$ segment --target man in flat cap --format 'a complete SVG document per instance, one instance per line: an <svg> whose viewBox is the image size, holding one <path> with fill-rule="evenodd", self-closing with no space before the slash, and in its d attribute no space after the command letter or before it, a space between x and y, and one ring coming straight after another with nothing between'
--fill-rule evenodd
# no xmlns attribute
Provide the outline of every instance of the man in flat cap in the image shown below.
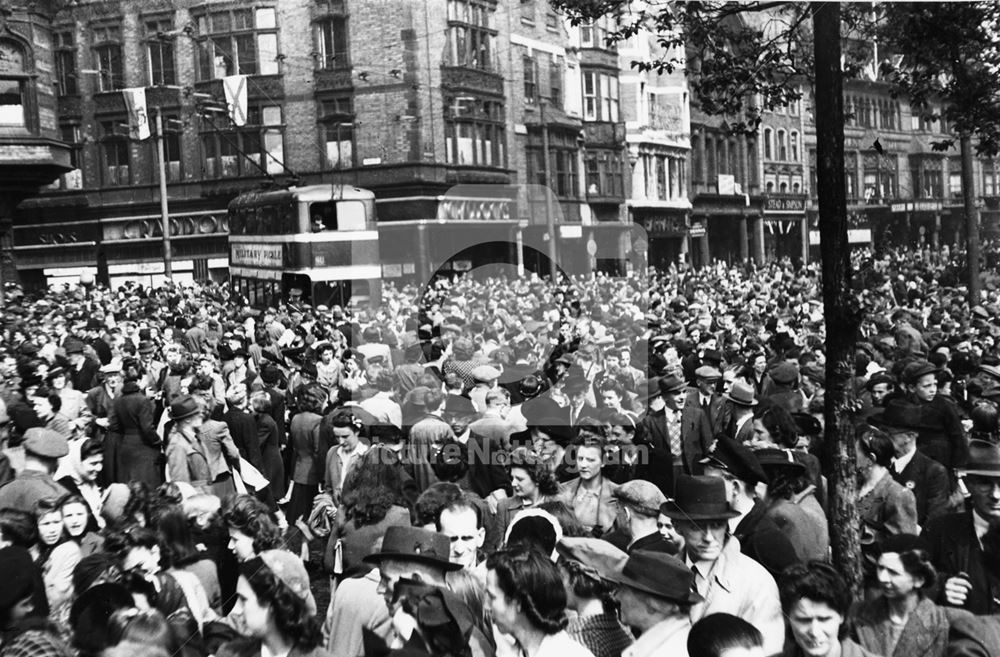
<svg viewBox="0 0 1000 657"><path fill-rule="evenodd" d="M604 538L629 554L639 550L658 552L676 555L679 550L679 546L669 541L660 533L657 520L660 507L667 499L657 486L647 481L637 479L623 483L614 493L619 505L619 514L615 531Z"/></svg>
<svg viewBox="0 0 1000 657"><path fill-rule="evenodd" d="M43 499L54 502L69 492L53 478L59 459L67 455L69 451L67 440L56 432L45 428L35 427L27 430L24 435L25 462L23 468L14 480L0 488L0 508L11 508L34 514L37 503Z"/></svg>
<svg viewBox="0 0 1000 657"><path fill-rule="evenodd" d="M687 400L685 402L685 407L700 407L708 420L712 434L716 435L721 429L721 417L724 404L721 396L716 391L717 385L723 374L714 366L706 364L695 369L695 387L689 391Z"/></svg>

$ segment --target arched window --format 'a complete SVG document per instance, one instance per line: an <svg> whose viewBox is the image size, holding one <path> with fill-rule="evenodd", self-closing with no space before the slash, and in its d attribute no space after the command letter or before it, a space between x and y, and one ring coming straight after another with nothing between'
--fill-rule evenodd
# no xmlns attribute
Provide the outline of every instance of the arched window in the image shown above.
<svg viewBox="0 0 1000 657"><path fill-rule="evenodd" d="M793 131L790 136L791 160L796 162L800 160L799 135L797 131Z"/></svg>
<svg viewBox="0 0 1000 657"><path fill-rule="evenodd" d="M773 158L773 134L771 128L765 128L763 133L764 139L764 158L769 160Z"/></svg>
<svg viewBox="0 0 1000 657"><path fill-rule="evenodd" d="M0 39L0 128L29 128L29 84L30 80L26 48L13 39Z"/></svg>
<svg viewBox="0 0 1000 657"><path fill-rule="evenodd" d="M788 161L788 148L787 133L783 130L777 130L778 146L778 160L783 161Z"/></svg>

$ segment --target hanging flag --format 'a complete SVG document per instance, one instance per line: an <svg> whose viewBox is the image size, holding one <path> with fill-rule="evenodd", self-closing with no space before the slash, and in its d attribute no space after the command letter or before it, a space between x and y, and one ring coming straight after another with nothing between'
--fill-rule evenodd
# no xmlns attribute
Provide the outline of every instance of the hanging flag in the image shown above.
<svg viewBox="0 0 1000 657"><path fill-rule="evenodd" d="M129 135L130 139L137 140L144 140L151 136L149 125L147 112L145 88L127 88L122 90L123 95L128 115Z"/></svg>
<svg viewBox="0 0 1000 657"><path fill-rule="evenodd" d="M247 121L247 88L246 84L247 76L243 75L234 75L223 78L223 84L229 115L233 123L237 126L244 126Z"/></svg>

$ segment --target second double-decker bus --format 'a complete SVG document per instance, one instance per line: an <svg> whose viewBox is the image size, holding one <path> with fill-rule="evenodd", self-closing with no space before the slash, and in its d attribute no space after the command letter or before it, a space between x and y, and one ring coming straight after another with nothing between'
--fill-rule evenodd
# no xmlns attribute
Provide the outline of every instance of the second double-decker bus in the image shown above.
<svg viewBox="0 0 1000 657"><path fill-rule="evenodd" d="M245 295L253 305L271 305L280 300L305 302L314 305L379 305L381 298L381 271L374 195L371 191L350 186L325 184L289 188L284 190L243 193L229 203L229 239L230 281L235 290Z"/></svg>

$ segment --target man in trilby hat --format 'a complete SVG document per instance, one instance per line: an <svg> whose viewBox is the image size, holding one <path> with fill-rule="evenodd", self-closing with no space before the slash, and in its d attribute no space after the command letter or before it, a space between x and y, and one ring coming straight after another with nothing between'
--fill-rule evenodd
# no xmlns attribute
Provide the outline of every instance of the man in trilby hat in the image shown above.
<svg viewBox="0 0 1000 657"><path fill-rule="evenodd" d="M969 446L969 457L966 467L962 471L963 480L971 495L971 509L930 519L922 534L930 548L931 559L938 572L940 585L938 603L962 608L975 614L1000 614L1000 570L994 562L996 553L1000 550L1000 446L987 441L971 440Z"/></svg>
<svg viewBox="0 0 1000 657"><path fill-rule="evenodd" d="M730 539L727 522L740 514L729 505L724 481L719 477L682 475L677 479L675 499L664 504L662 512L671 519L685 543L681 556L694 573L697 591L704 599L704 603L696 605L691 609L691 621L695 622L708 614L722 612L739 616L756 626L764 636L765 654L776 654L782 650L785 631L777 585L774 579L763 566L741 552L738 540Z"/></svg>

